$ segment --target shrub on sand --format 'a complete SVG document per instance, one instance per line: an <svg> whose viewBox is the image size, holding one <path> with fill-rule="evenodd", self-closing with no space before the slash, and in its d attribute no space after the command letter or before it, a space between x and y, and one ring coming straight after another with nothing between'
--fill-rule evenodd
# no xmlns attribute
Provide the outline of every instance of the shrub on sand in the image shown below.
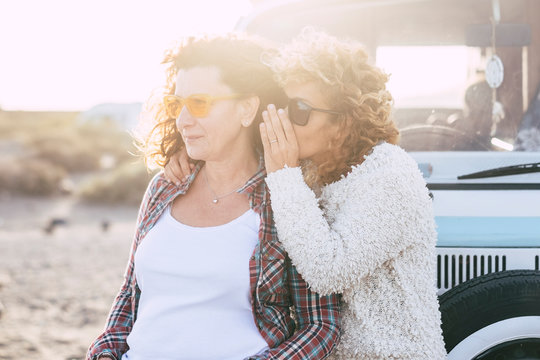
<svg viewBox="0 0 540 360"><path fill-rule="evenodd" d="M77 113L47 112L13 112L0 112L0 149L6 148L6 144L15 143L21 147L19 152L57 165L72 173L100 170L99 161L105 155L112 157L118 162L129 161L131 157L129 153L135 151L132 138L127 131L112 123L81 123L76 120Z"/></svg>
<svg viewBox="0 0 540 360"><path fill-rule="evenodd" d="M78 193L79 198L84 202L114 204L133 205L138 205L141 201L145 190L149 182L155 173L149 173L142 162L138 161L137 163L125 163L107 173L92 178L80 186Z"/></svg>
<svg viewBox="0 0 540 360"><path fill-rule="evenodd" d="M33 158L6 158L0 160L0 167L2 170L0 173L0 189L9 193L19 193L29 195L51 195L60 192L60 183L66 177L66 172L60 167L49 162Z"/></svg>
<svg viewBox="0 0 540 360"><path fill-rule="evenodd" d="M113 128L101 128L89 126L84 126L67 128L54 132L45 133L27 140L26 144L29 150L35 156L61 166L71 173L76 172L81 172L98 170L100 160L103 155L108 155L113 157L119 161L125 161L130 158L129 151L135 151L131 138L127 132L123 132Z"/></svg>
<svg viewBox="0 0 540 360"><path fill-rule="evenodd" d="M35 157L61 167L70 172L82 172L95 170L99 168L99 159L101 155L87 143L75 137L60 139L52 137L48 138L35 139L28 145Z"/></svg>

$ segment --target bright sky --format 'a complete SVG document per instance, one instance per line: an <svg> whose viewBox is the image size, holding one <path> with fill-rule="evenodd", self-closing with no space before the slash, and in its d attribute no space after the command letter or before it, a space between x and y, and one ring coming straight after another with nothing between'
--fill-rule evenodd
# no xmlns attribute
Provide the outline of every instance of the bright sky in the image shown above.
<svg viewBox="0 0 540 360"><path fill-rule="evenodd" d="M205 32L220 33L232 30L238 19L249 12L251 5L249 0L44 0L0 0L0 107L5 110L85 110L99 103L144 101L153 89L161 85L164 79L163 68L160 64L164 50L182 36L198 34Z"/></svg>

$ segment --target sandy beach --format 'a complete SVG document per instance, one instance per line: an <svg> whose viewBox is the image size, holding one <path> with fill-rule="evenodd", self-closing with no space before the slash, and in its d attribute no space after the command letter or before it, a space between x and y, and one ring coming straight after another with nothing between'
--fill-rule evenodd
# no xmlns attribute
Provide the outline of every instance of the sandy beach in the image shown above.
<svg viewBox="0 0 540 360"><path fill-rule="evenodd" d="M83 359L89 344L102 330L113 299L121 284L134 230L137 207L115 207L80 205L72 197L34 198L3 195L0 199L0 360ZM43 230L52 218L62 219L50 234ZM109 228L104 232L103 221L109 222Z"/></svg>

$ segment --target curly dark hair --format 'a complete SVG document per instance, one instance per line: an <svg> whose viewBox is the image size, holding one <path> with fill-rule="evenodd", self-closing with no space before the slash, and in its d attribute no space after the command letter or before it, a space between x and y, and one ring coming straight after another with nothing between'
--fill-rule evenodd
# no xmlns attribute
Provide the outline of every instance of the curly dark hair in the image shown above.
<svg viewBox="0 0 540 360"><path fill-rule="evenodd" d="M277 81L283 86L294 83L316 82L332 108L343 113L334 120L338 123L338 136L331 141L330 149L318 163L304 163L304 173L307 183L311 185L316 183L322 185L336 181L349 172L354 165L360 164L375 145L381 141L396 144L399 138L399 132L391 117L393 98L386 88L388 76L376 67L369 64L367 53L360 43L350 40L342 40L307 27L288 45L281 48L276 56L265 56L264 62L270 66L275 73Z"/></svg>
<svg viewBox="0 0 540 360"><path fill-rule="evenodd" d="M166 69L166 83L161 92L155 94L146 102L138 129L135 135L139 149L143 152L147 166L151 168L167 164L172 155L183 148L184 144L176 126L176 119L169 117L162 101L163 95L174 94L176 86L175 82L179 70L197 67L215 67L219 70L222 82L228 86L236 93L257 95L261 101L255 119L250 128L254 146L262 152L262 146L257 125L262 121L262 111L270 104L285 106L287 98L285 94L273 77L273 73L269 67L261 62L261 55L275 50L260 38L239 34L230 34L222 36L188 37L182 40L179 45L167 50L162 63L168 65Z"/></svg>

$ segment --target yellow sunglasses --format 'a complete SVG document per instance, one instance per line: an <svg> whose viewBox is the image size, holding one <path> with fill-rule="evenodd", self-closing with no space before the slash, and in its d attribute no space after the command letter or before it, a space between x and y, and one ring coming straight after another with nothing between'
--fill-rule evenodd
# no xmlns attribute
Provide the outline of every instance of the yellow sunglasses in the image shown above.
<svg viewBox="0 0 540 360"><path fill-rule="evenodd" d="M195 94L184 98L174 95L166 95L163 100L168 115L172 118L178 118L184 106L186 106L191 115L197 117L203 117L207 116L213 103L218 100L233 99L244 96L240 94L235 94L220 96L213 96L206 94Z"/></svg>

